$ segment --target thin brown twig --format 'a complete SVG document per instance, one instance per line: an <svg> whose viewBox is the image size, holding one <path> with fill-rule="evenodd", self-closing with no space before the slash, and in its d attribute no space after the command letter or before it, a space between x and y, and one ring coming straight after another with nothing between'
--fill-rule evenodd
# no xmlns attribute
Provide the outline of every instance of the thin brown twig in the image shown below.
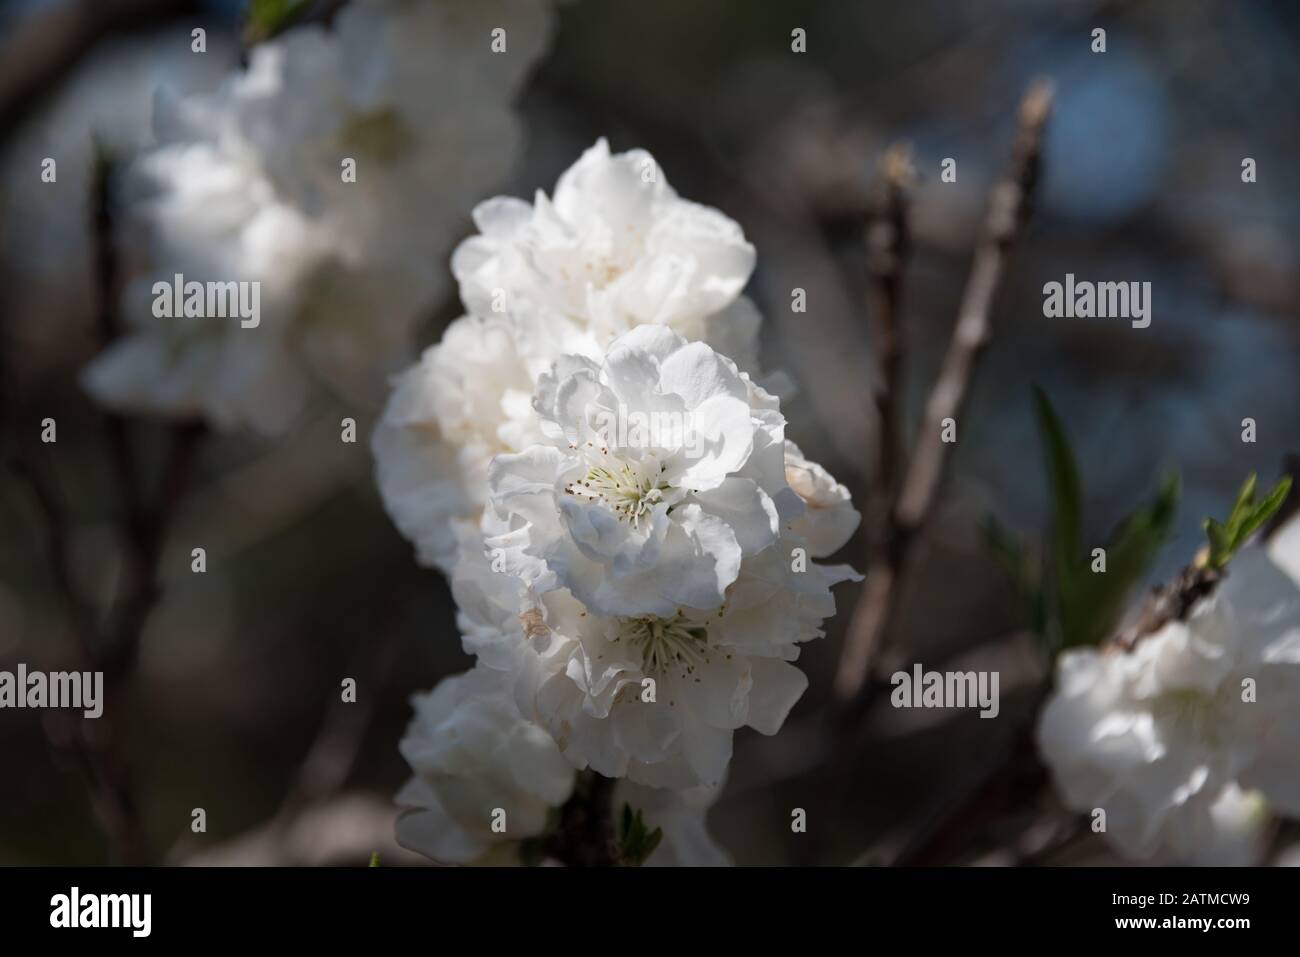
<svg viewBox="0 0 1300 957"><path fill-rule="evenodd" d="M1171 621L1185 621L1199 602L1213 592L1226 573L1198 558L1184 568L1172 582L1152 590L1138 615L1130 625L1122 629L1106 643L1106 649L1131 651L1143 637L1154 633Z"/></svg>
<svg viewBox="0 0 1300 957"><path fill-rule="evenodd" d="M899 587L912 540L931 510L947 464L950 443L943 440L944 420L956 420L963 409L976 365L992 334L991 309L1004 273L1005 262L1026 221L1038 176L1043 134L1052 99L1051 86L1042 80L1035 82L1022 99L1018 113L1019 125L1007 174L992 190L983 233L977 246L952 337L938 377L928 399L919 438L906 467L891 515L887 544L868 564L865 588L853 612L834 684L837 700L847 705L863 697L876 655L897 613Z"/></svg>
<svg viewBox="0 0 1300 957"><path fill-rule="evenodd" d="M189 485L195 458L206 427L200 420L183 420L172 426L168 454L154 507L145 505L140 474L131 440L128 418L114 411L104 410L103 418L116 480L128 550L127 590L118 603L117 620L96 659L110 681L126 674L133 663L143 625L161 595L158 574L163 547L172 516ZM97 293L96 325L105 348L123 333L118 306L118 257L113 225L113 190L116 162L106 150L97 147L92 185L92 232Z"/></svg>
<svg viewBox="0 0 1300 957"><path fill-rule="evenodd" d="M274 823L283 829L306 809L332 796L342 788L355 763L366 733L394 666L400 646L400 615L393 614L376 648L373 643L363 643L354 656L348 672L357 678L358 701L344 702L341 695L334 697L317 734L300 765L297 774L274 819Z"/></svg>
<svg viewBox="0 0 1300 957"><path fill-rule="evenodd" d="M190 485L197 454L207 430L202 422L181 422L172 427L169 450L155 506L133 517L129 513L125 520L130 548L130 587L119 603L114 625L101 655L101 663L110 677L126 675L133 666L145 623L162 595L159 571L167 534L178 507Z"/></svg>
<svg viewBox="0 0 1300 957"><path fill-rule="evenodd" d="M942 863L962 848L977 831L1015 802L1023 803L1027 794L1045 788L1050 781L1033 741L1034 723L1051 687L1045 682L1035 703L1027 712L1025 723L1014 735L1007 749L990 764L988 772L972 786L965 789L928 825L920 830L895 862L899 864L925 864ZM1102 645L1103 653L1130 653L1142 640L1158 631L1169 622L1186 620L1198 603L1214 591L1227 573L1207 564L1208 551L1204 549L1168 584L1153 590L1133 622L1115 633ZM1010 792L1002 782L1012 773L1018 775L1019 785Z"/></svg>
<svg viewBox="0 0 1300 957"><path fill-rule="evenodd" d="M128 770L114 726L112 701L116 696L115 683L105 681L103 712L92 729L90 720L80 716L65 721L55 714L45 723L51 747L59 755L68 755L85 781L95 814L101 824L117 861L124 864L146 863L149 859L148 844L141 826ZM102 647L97 639L94 614L81 599L70 574L69 526L62 501L55 488L53 478L36 464L35 456L24 456L20 437L19 454L11 463L15 474L30 486L45 524L54 583L68 609L80 671L99 671Z"/></svg>
<svg viewBox="0 0 1300 957"><path fill-rule="evenodd" d="M255 848L277 864L293 860L287 845L294 840L303 822L321 811L341 792L353 768L393 670L400 647L402 611L389 615L378 643L364 643L353 656L347 672L357 680L358 700L345 702L340 695L333 698L273 817L223 843L228 850L235 847ZM215 853L212 847L200 847L187 830L165 853L168 863L188 863Z"/></svg>
<svg viewBox="0 0 1300 957"><path fill-rule="evenodd" d="M159 564L170 519L188 484L198 440L205 430L200 423L182 422L173 429L171 447L155 508L145 506L126 419L109 411L104 418L123 513L121 521L128 550L125 592L116 599L110 624L102 630L94 613L82 600L69 572L70 527L54 475L43 458L28 451L22 437L25 419L16 422L16 451L12 468L32 489L47 532L54 581L72 619L74 637L83 669L104 673L104 706L102 715L92 723L83 717L70 727L56 719L46 723L51 746L57 753L70 755L86 781L93 806L109 840L115 859L122 863L147 863L152 857L135 798L120 715L123 687L129 678L144 625L162 593L158 584ZM98 303L96 321L105 347L120 334L117 310L117 259L114 243L111 204L113 165L110 157L98 152L93 178L91 224Z"/></svg>
<svg viewBox="0 0 1300 957"><path fill-rule="evenodd" d="M872 474L873 498L884 506L880 511L881 533L888 520L888 506L895 494L902 453L901 422L903 395L902 371L903 349L901 334L901 295L906 262L910 251L910 239L906 203L906 191L913 177L910 157L905 147L895 146L886 151L880 165L880 174L871 198L865 239L868 276L868 315L873 318L879 365L874 397L880 434Z"/></svg>
<svg viewBox="0 0 1300 957"><path fill-rule="evenodd" d="M1027 710L1025 719L1011 734L996 757L979 776L967 782L938 806L933 814L912 836L892 862L896 866L917 866L949 863L995 817L1010 804L1021 804L1045 787L1048 781L1046 769L1038 758L1033 733L1037 715L1048 690L1046 683L1038 692L1035 701Z"/></svg>

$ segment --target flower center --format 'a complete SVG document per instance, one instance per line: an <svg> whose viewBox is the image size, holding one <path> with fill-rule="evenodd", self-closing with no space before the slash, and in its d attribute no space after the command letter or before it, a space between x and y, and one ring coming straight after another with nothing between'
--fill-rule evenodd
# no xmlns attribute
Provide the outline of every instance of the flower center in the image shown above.
<svg viewBox="0 0 1300 957"><path fill-rule="evenodd" d="M1182 729L1185 734L1207 747L1217 747L1220 742L1223 720L1221 702L1216 695L1188 689L1168 692L1160 696L1155 706L1156 713Z"/></svg>
<svg viewBox="0 0 1300 957"><path fill-rule="evenodd" d="M407 153L415 141L397 111L390 108L382 108L366 113L357 113L349 117L340 134L343 147L365 153L383 164L391 164Z"/></svg>
<svg viewBox="0 0 1300 957"><path fill-rule="evenodd" d="M592 502L601 501L622 520L626 520L635 528L639 529L642 521L646 519L656 506L664 501L664 493L668 488L629 463L599 464L591 466L583 479L569 483L566 492Z"/></svg>
<svg viewBox="0 0 1300 957"><path fill-rule="evenodd" d="M706 625L677 616L671 619L655 617L624 618L619 621L619 633L614 641L624 641L640 650L642 657L642 669L644 673L662 675L670 669L677 669L682 677L693 674L698 666L709 662L709 649Z"/></svg>

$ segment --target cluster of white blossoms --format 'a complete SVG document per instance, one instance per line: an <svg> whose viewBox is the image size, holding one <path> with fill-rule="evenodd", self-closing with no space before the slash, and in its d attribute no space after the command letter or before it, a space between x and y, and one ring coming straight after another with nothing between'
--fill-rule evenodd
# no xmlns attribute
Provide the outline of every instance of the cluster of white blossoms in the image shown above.
<svg viewBox="0 0 1300 957"><path fill-rule="evenodd" d="M1197 604L1186 621L1173 621L1140 640L1131 652L1089 649L1066 652L1059 658L1056 690L1043 711L1038 732L1040 749L1069 808L1088 814L1105 811L1105 835L1114 849L1126 857L1145 858L1161 852L1187 863L1244 864L1257 862L1261 833L1271 813L1300 818L1300 521L1293 520L1266 546L1247 547L1228 565L1228 576L1212 595Z"/></svg>
<svg viewBox="0 0 1300 957"><path fill-rule="evenodd" d="M786 439L779 399L754 379L759 313L742 295L755 255L735 221L677 196L649 153L612 154L602 139L562 176L552 198L493 199L474 210L480 233L462 243L451 260L467 313L399 379L373 438L377 479L386 507L423 562L450 576L464 648L478 661L422 698L401 748L416 774L400 795L402 843L443 862L498 861L550 826L546 811L568 800L578 770L620 779L614 802L631 804L665 835L649 863L716 864L727 859L704 830L704 813L725 779L736 728L775 735L808 683L794 661L835 609L831 585L857 576L850 568L815 563L846 543L859 522L846 489Z"/></svg>
<svg viewBox="0 0 1300 957"><path fill-rule="evenodd" d="M123 293L122 313L130 330L88 366L82 381L97 401L124 411L203 418L218 428L280 433L292 425L315 389L324 387L353 401L382 398L385 378L409 361L413 325L437 303L446 282L432 264L445 255L462 227L465 197L481 195L500 183L518 150L519 127L510 105L522 80L549 40L553 18L549 0L352 0L329 25L303 24L251 49L249 63L212 94L156 101L154 126L159 144L123 170L123 236L145 252ZM155 284L178 276L188 283L258 283L261 312L255 327L225 318L155 315ZM494 50L494 32L506 46Z"/></svg>

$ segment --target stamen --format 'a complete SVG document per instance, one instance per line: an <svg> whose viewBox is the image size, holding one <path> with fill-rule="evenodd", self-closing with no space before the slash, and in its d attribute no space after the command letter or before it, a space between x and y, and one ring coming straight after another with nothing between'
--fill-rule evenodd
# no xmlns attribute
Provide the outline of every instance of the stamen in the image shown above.
<svg viewBox="0 0 1300 957"><path fill-rule="evenodd" d="M628 618L620 620L620 631L614 641L625 641L639 650L642 656L642 670L648 674L664 674L670 669L676 669L682 678L693 675L699 666L708 664L710 660L707 628L703 625L679 616L668 619L654 617Z"/></svg>
<svg viewBox="0 0 1300 957"><path fill-rule="evenodd" d="M565 489L565 493L584 498L590 502L601 501L622 520L626 520L635 528L639 529L641 523L663 499L663 492L666 487L658 484L652 479L645 477L630 462L616 465L593 465L583 479L570 483Z"/></svg>

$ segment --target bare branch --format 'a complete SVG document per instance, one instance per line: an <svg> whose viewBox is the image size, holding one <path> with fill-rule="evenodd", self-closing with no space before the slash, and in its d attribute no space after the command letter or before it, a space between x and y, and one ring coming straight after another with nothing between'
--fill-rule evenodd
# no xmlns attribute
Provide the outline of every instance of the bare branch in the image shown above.
<svg viewBox="0 0 1300 957"><path fill-rule="evenodd" d="M1052 102L1051 87L1043 80L1031 85L1018 108L1019 125L1007 174L992 190L983 234L976 248L953 335L939 375L930 394L917 444L910 458L892 512L886 544L868 564L866 583L851 620L835 681L836 697L843 703L851 703L863 695L875 655L897 612L897 596L910 544L931 509L947 463L949 443L942 442L943 420L957 418L964 406L977 361L992 336L991 309L1004 272L1007 255L1020 234L1038 178L1043 132Z"/></svg>
<svg viewBox="0 0 1300 957"><path fill-rule="evenodd" d="M907 149L897 145L888 150L881 162L878 182L871 199L866 232L866 258L869 277L868 298L868 315L873 319L879 368L874 394L879 430L874 468L870 470L873 488L872 502L877 512L872 530L874 544L884 545L887 541L891 504L896 494L902 454L901 418L904 395L902 379L903 349L900 318L902 282L910 245L905 192L914 175Z"/></svg>

